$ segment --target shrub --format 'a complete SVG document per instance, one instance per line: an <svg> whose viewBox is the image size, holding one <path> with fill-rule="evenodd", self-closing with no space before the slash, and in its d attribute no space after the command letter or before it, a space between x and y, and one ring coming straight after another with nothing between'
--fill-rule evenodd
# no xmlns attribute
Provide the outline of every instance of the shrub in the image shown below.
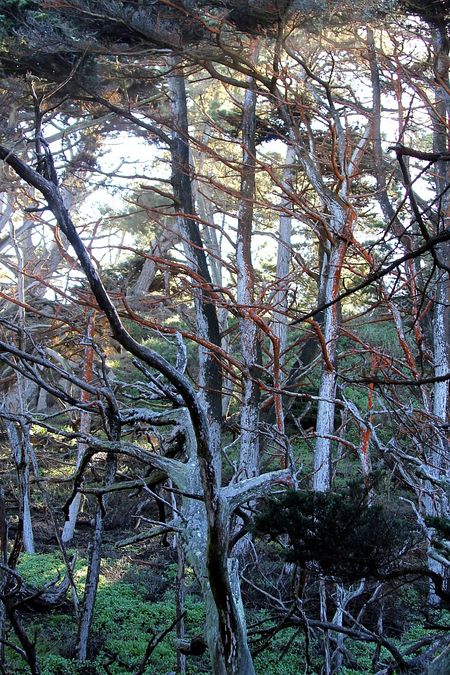
<svg viewBox="0 0 450 675"><path fill-rule="evenodd" d="M407 521L399 517L391 506L378 503L367 504L367 496L364 489L352 483L341 493L305 491L290 491L280 496L268 498L261 513L254 519L253 532L258 536L268 536L276 542L287 536L288 545L283 551L286 560L303 566L310 564L323 574L332 576L344 582L352 582L365 577L378 577L387 566L395 561L410 532Z"/></svg>

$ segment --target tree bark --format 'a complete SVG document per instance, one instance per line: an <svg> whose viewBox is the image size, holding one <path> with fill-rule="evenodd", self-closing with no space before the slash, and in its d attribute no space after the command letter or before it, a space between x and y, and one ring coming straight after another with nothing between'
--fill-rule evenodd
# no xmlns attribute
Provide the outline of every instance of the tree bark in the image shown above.
<svg viewBox="0 0 450 675"><path fill-rule="evenodd" d="M446 27L442 26L434 30L435 70L436 81L439 85L436 96L433 124L433 152L444 153L448 151L450 140L449 127L450 123L449 48L450 42ZM450 347L450 276L447 269L436 269L436 275L433 318L433 341L434 373L436 377L448 374L450 367L449 351ZM450 227L450 196L448 187L450 183L450 162L438 161L435 165L435 187L439 208L440 217L437 223L438 231L444 231ZM443 429L437 428L436 433L436 443L428 458L429 468L433 476L439 478L448 476L450 466L448 439ZM434 395L433 412L439 427L448 423L448 411L449 397L448 382L436 381L434 385ZM429 482L429 494L425 500L426 515L449 517L449 508L448 497L441 489L438 493ZM437 572L444 577L448 574L448 570L434 558L431 544L431 548L428 562L430 570ZM436 255L446 264L450 259L450 247L447 242L436 247ZM429 601L433 605L440 605L440 599L430 587Z"/></svg>
<svg viewBox="0 0 450 675"><path fill-rule="evenodd" d="M176 58L169 61L173 69L169 77L170 104L173 128L171 148L172 174L172 183L177 211L181 213L179 219L183 235L187 243L189 263L202 280L195 290L195 301L197 328L200 337L220 347L221 342L219 325L215 303L211 295L212 283L205 250L195 212L194 200L192 192L188 118L184 73ZM199 346L199 387L206 410L210 426L210 442L214 445L212 449L218 471L220 466L222 408L222 378L221 367L216 355L212 354L206 347Z"/></svg>
<svg viewBox="0 0 450 675"><path fill-rule="evenodd" d="M84 378L88 385L92 383L94 351L92 341L94 337L95 323L95 312L88 315L86 330L86 344L84 352ZM68 518L64 524L61 537L62 542L66 544L73 539L75 529L81 501L81 494L77 492L72 501L69 508ZM80 434L89 434L91 423L91 415L83 409L80 413ZM87 446L85 442L79 440L77 451L77 459L76 468L79 468L84 457ZM89 399L89 392L85 390L81 390L81 400L86 403Z"/></svg>
<svg viewBox="0 0 450 675"><path fill-rule="evenodd" d="M97 504L96 507L93 537L90 543L88 568L83 599L80 612L76 650L79 663L85 663L89 657L88 650L100 572L105 511L107 507L108 496L106 493ZM115 455L108 454L106 459L105 470L104 487L110 487L114 481L116 472L117 460Z"/></svg>
<svg viewBox="0 0 450 675"><path fill-rule="evenodd" d="M317 491L328 491L331 486L331 450L332 442L331 437L334 432L335 399L336 387L336 363L337 343L339 335L339 304L334 304L325 310L323 333L326 351L322 363L322 371L319 390L319 398L316 427L317 438L314 459L313 489ZM339 293L341 275L344 258L347 248L347 241L342 241L336 245L330 245L331 250L327 256L325 291L325 302L331 302L335 300ZM336 232L342 229L342 222L337 224Z"/></svg>
<svg viewBox="0 0 450 675"><path fill-rule="evenodd" d="M259 416L260 394L258 379L260 373L257 367L261 360L258 339L259 330L256 321L252 318L253 311L255 286L254 271L251 251L255 189L256 146L255 139L256 109L256 98L255 83L251 79L249 88L245 90L242 112L242 136L243 158L241 173L240 200L238 215L236 252L237 274L237 300L240 311L239 327L243 366L242 383L242 395L240 419L240 451L238 471L241 476L247 478L257 475L259 462Z"/></svg>
<svg viewBox="0 0 450 675"><path fill-rule="evenodd" d="M4 419L3 421L7 432L8 438L18 477L19 493L19 523L22 529L23 549L28 553L35 553L33 530L31 512L30 489L30 446L29 431L25 425L18 431L14 422Z"/></svg>

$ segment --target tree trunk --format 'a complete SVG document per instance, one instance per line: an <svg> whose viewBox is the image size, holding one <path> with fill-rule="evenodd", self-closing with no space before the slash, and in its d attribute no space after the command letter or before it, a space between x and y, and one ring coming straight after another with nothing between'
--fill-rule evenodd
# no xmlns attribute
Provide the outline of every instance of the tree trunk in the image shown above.
<svg viewBox="0 0 450 675"><path fill-rule="evenodd" d="M181 507L185 525L178 523L181 527L180 536L186 564L192 568L201 586L206 610L205 635L211 658L212 672L222 675L253 675L255 671L247 641L245 619L242 602L236 561L228 558L228 545L224 548L224 542L228 544L230 521L229 501L224 493L225 488L217 490L215 502L216 508L214 514L200 501L183 497ZM186 444L187 463L183 472L182 484L178 480L178 487L188 494L197 494L202 492L202 485L195 438L192 433L187 433ZM190 422L186 421L185 429L189 430Z"/></svg>
<svg viewBox="0 0 450 675"><path fill-rule="evenodd" d="M288 313L289 276L292 254L292 218L290 214L282 212L279 221L276 273L277 290L274 295L271 329L273 336L272 349L273 361L272 372L275 390L281 390L287 377L285 371L287 339L288 335ZM281 456L281 466L287 466L289 454L289 442L285 432L285 409L283 403L283 396L275 391L274 395L275 429L277 447L276 452ZM292 192L296 171L294 165L296 154L292 144L288 143L282 182L283 186L287 191ZM280 206L287 209L291 208L291 202L289 196L284 196Z"/></svg>
<svg viewBox="0 0 450 675"><path fill-rule="evenodd" d="M129 295L131 298L141 296L147 294L158 270L158 266L156 262L149 258L145 258L141 271ZM174 246L179 238L178 232L169 229L165 229L162 235L158 239L151 242L150 247L150 256L165 257Z"/></svg>
<svg viewBox="0 0 450 675"><path fill-rule="evenodd" d="M260 373L257 367L261 360L258 339L259 329L253 317L254 291L255 282L251 248L255 189L256 146L255 141L256 107L256 93L253 80L250 80L251 87L245 90L242 113L242 135L243 157L241 172L240 202L238 216L236 252L237 272L237 300L240 311L240 340L244 370L242 377L242 395L240 419L240 451L238 471L241 477L247 478L257 475L259 460L259 417L260 391L258 381Z"/></svg>
<svg viewBox="0 0 450 675"><path fill-rule="evenodd" d="M192 188L199 215L202 222L202 235L207 248L211 253L208 260L212 282L217 289L221 289L224 282L223 275L222 242L214 222L214 211L211 190L211 186L207 183L201 183L195 177L192 182ZM221 338L221 346L225 353L228 352L230 339L227 333L229 312L227 308L218 306L216 310ZM222 393L222 418L226 416L231 398L234 384L228 379ZM204 158L204 153L192 150L192 166L194 173L202 174ZM209 146L211 129L207 124L201 138L202 146Z"/></svg>
<svg viewBox="0 0 450 675"><path fill-rule="evenodd" d="M323 335L325 344L319 391L319 398L316 427L317 438L314 459L313 490L326 492L331 486L331 453L332 441L330 437L334 432L335 399L336 387L336 374L335 365L338 339L339 335L339 309L338 304L334 304L325 310ZM325 303L334 301L339 293L342 267L347 245L345 240L336 245L330 245L331 250L327 255L325 294Z"/></svg>
<svg viewBox="0 0 450 675"><path fill-rule="evenodd" d="M18 477L19 493L19 522L22 528L23 547L26 553L35 553L34 539L31 514L30 491L30 443L28 430L25 426L18 431L14 422L4 419L4 424L7 432L8 438Z"/></svg>
<svg viewBox="0 0 450 675"><path fill-rule="evenodd" d="M448 152L450 137L449 133L450 115L449 74L449 37L445 26L434 29L435 67L436 80L440 86L437 90L433 122L433 151L443 153ZM436 269L433 323L433 341L434 371L436 377L447 375L450 369L449 349L450 345L450 278L447 269ZM438 232L450 228L450 196L448 187L450 183L450 162L440 161L436 163L435 184L440 217L437 223ZM449 449L448 438L442 429L437 428L435 448L429 453L428 464L432 475L437 478L447 477L449 469ZM447 380L434 383L434 398L433 411L438 427L448 422L448 409L449 393ZM441 489L437 492L433 486L429 484L429 495L425 500L426 515L449 517L448 497ZM430 569L445 577L448 572L440 562L436 561L431 547L428 562ZM450 246L446 242L436 248L436 254L444 264L448 264L450 257ZM429 598L431 604L440 605L440 599L431 587Z"/></svg>
<svg viewBox="0 0 450 675"><path fill-rule="evenodd" d="M188 260L196 274L200 276L202 283L196 283L195 298L197 329L199 336L212 344L220 347L221 341L219 325L215 303L211 294L212 282L205 251L195 212L191 181L191 172L188 119L185 82L183 71L178 65L178 60L174 58L170 61L174 70L169 77L170 106L173 124L173 130L171 150L172 174L171 178L177 211L182 213L179 219L183 235L188 245ZM222 408L222 375L220 362L217 356L205 347L199 346L199 388L206 409L210 427L210 441L214 446L212 450L218 468L220 464Z"/></svg>
<svg viewBox="0 0 450 675"><path fill-rule="evenodd" d="M19 510L19 519L22 523L23 549L30 554L35 552L30 500L30 464L32 460L32 450L28 426L23 421L18 430L14 423L5 421L9 441L15 463L18 476L20 505ZM25 321L26 317L25 310L25 300L24 254L17 240L13 221L10 222L10 234L13 247L17 257L17 296L19 303L17 319L18 327L18 345L22 350L25 345ZM16 403L14 412L23 414L27 412L27 390L26 381L21 373L16 372ZM12 401L14 396L9 397Z"/></svg>
<svg viewBox="0 0 450 675"><path fill-rule="evenodd" d="M77 640L77 658L80 663L84 663L89 658L88 649L100 573L100 565L101 561L105 511L107 507L108 498L105 494L102 498L102 503L97 503L95 515L94 530L89 552L89 560L83 600L80 613ZM114 481L117 463L115 455L108 454L106 460L104 486L109 487Z"/></svg>
<svg viewBox="0 0 450 675"><path fill-rule="evenodd" d="M272 330L279 341L279 364L282 372L285 361L284 352L287 344L288 326L288 318L286 314L288 307L288 278L292 255L292 246L291 242L292 232L292 218L290 214L282 213L279 219L279 226L276 271L277 289L273 299L273 317ZM283 173L283 184L289 191L293 191L293 183L296 173L294 165L296 154L293 145L289 144L286 152L285 167ZM291 199L287 197L282 200L281 206L287 209L291 207ZM279 379L284 379L282 373Z"/></svg>
<svg viewBox="0 0 450 675"><path fill-rule="evenodd" d="M86 344L84 352L84 378L87 385L92 382L94 352L92 341L94 336L95 322L95 312L88 316L86 331ZM65 521L61 536L62 542L67 543L73 539L75 529L81 501L81 494L77 492L72 501L69 508L68 519ZM80 434L89 434L91 423L91 415L83 409L80 413ZM87 448L87 444L83 441L78 441L76 469L80 466ZM89 399L89 393L85 390L81 390L81 400L86 403Z"/></svg>

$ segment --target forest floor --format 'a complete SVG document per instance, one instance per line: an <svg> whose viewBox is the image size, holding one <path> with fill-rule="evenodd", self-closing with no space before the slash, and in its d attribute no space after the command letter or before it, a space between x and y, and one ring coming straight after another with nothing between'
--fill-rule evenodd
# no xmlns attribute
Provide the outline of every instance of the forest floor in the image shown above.
<svg viewBox="0 0 450 675"><path fill-rule="evenodd" d="M94 621L89 648L89 661L80 667L75 658L77 628L71 592L67 593L64 604L49 612L26 607L21 614L28 634L36 643L38 660L42 675L120 675L137 672L149 642L169 627L177 616L177 552L170 537L167 542L151 539L148 543L118 548L115 542L135 534L139 519L157 518L154 501L146 499L146 494L136 492L132 497L111 497L105 524L103 554ZM295 675L302 673L320 675L324 663L322 640L312 634L307 645L303 628L285 628L274 635L263 650L259 651L264 641L253 628L259 626L269 629L275 625L273 604L252 586L258 585L274 596L289 593L291 581L276 550L256 543L253 559L244 569L243 593L248 613L250 640L254 651L257 675ZM384 603L384 632L403 653L427 635L450 625L450 611L425 612L427 586L423 583L388 589ZM59 548L48 504L51 500L53 515L61 513L61 494L57 489L41 501L35 486L33 517L37 554L20 554L18 570L26 584L39 588L56 578L63 578L66 570ZM74 539L67 551L68 557L77 556L74 574L78 596L82 597L87 568L88 550L93 528L92 520L95 503L85 500ZM185 571L185 635L190 638L203 634L205 615L198 582L188 567ZM147 675L164 675L177 672L176 628L158 642L143 672ZM370 643L357 642L349 638L344 644L354 660L340 669L341 675L375 672L372 661L376 646ZM186 668L188 675L211 673L207 651L204 655L187 657ZM6 649L8 668L7 675L29 673L29 668L13 650ZM11 490L6 497L9 509L10 539L14 537L16 497ZM317 600L310 600L308 607L311 616L317 614ZM390 655L382 648L379 661L392 662ZM378 616L368 617L375 630ZM11 631L6 638L17 643ZM4 473L1 481L9 483ZM426 642L415 653L426 648Z"/></svg>

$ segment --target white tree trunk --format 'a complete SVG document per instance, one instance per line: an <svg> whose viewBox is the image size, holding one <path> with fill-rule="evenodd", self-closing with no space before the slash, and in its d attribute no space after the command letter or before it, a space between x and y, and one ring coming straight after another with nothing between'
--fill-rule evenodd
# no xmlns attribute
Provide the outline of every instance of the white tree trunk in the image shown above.
<svg viewBox="0 0 450 675"><path fill-rule="evenodd" d="M275 339L272 346L273 362L272 370L275 390L282 388L286 376L284 368L286 360L285 352L287 344L288 328L288 319L287 312L288 308L289 276L292 254L292 218L290 214L282 212L279 219L279 224L276 271L277 289L274 295L271 329ZM289 449L289 443L285 431L285 423L283 401L282 395L274 392L274 401L278 451L282 458L282 463L285 467L288 463ZM296 154L293 144L288 144L286 152L285 167L283 173L283 187L290 193L293 189L293 183L296 173L294 165ZM291 201L289 196L284 196L280 206L287 209L291 208Z"/></svg>
<svg viewBox="0 0 450 675"><path fill-rule="evenodd" d="M438 89L435 102L433 144L435 152L448 152L450 113L449 78L449 48L448 35L444 35L444 27L434 31L435 64L436 80L443 85ZM434 373L437 378L447 375L450 369L449 349L450 331L450 278L447 270L438 269L435 290L433 322L433 343ZM441 427L448 422L448 408L449 398L448 381L437 381L434 385L433 412L437 422L435 447L428 457L428 466L432 476L438 478L448 478L450 467L448 437ZM450 180L450 167L448 162L440 161L436 163L435 184L440 214L438 229L443 230L450 228L450 197L448 187ZM428 494L425 500L425 515L449 517L448 496L428 482ZM432 546L430 546L428 561L430 569L444 576L449 572L435 559ZM436 247L436 253L442 261L448 265L450 249L447 243ZM429 598L431 604L436 605L440 604L440 600L431 587Z"/></svg>
<svg viewBox="0 0 450 675"><path fill-rule="evenodd" d="M147 294L151 285L154 280L158 270L158 265L156 261L149 258L145 258L141 271L130 293L130 297L138 297ZM149 253L151 256L162 257L166 256L179 240L179 235L176 228L172 229L167 228L161 236L156 240L152 241L149 247Z"/></svg>
<svg viewBox="0 0 450 675"><path fill-rule="evenodd" d="M323 492L329 490L331 486L331 453L332 441L330 437L334 432L336 380L335 362L339 332L338 306L335 304L325 310L324 325L323 333L326 352L323 356L316 427L316 434L317 438L314 457L313 490ZM336 298L339 292L339 284L343 260L347 247L346 242L342 242L332 247L328 257L326 288L324 300L329 303Z"/></svg>
<svg viewBox="0 0 450 675"><path fill-rule="evenodd" d="M14 422L6 420L4 420L13 459L17 470L19 486L19 517L22 522L23 538L23 547L26 553L35 553L35 549L31 514L30 493L30 452L29 439L26 429L17 430Z"/></svg>
<svg viewBox="0 0 450 675"><path fill-rule="evenodd" d="M286 313L288 306L288 278L292 255L292 216L287 213L281 213L279 220L279 226L276 269L277 289L273 299L273 308L272 331L279 340L280 352L280 366L282 369L285 359L283 352L287 346L288 320ZM283 184L289 192L293 190L293 183L296 173L294 165L296 154L294 146L289 144L286 151L285 167L283 173ZM292 207L291 199L285 196L282 200L281 207L288 209Z"/></svg>

